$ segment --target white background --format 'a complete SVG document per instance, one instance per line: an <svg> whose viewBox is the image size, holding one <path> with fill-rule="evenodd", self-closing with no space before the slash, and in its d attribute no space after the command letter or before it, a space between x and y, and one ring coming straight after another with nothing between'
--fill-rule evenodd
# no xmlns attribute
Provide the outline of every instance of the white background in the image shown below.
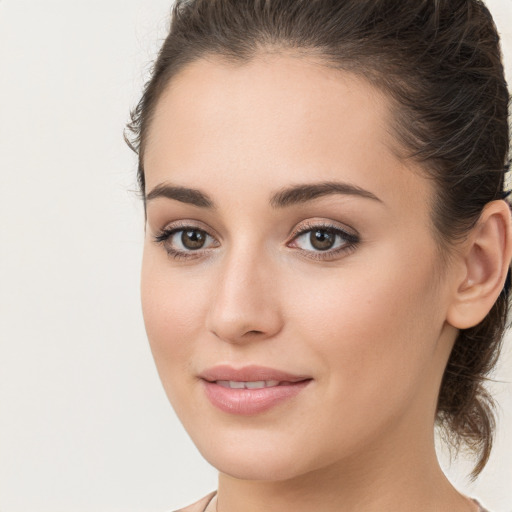
<svg viewBox="0 0 512 512"><path fill-rule="evenodd" d="M170 0L0 0L0 512L165 511L192 502L216 487L216 473L199 456L171 410L159 382L147 344L140 312L138 288L143 226L141 205L136 195L135 158L121 139L128 112L138 99L151 61L167 29ZM479 498L495 512L512 512L512 340L510 336L498 378L508 383L495 386L503 410L499 438L490 464L476 484L471 487L463 477L469 466L459 462L447 470L461 490ZM512 82L512 0L488 1L502 34L508 72Z"/></svg>

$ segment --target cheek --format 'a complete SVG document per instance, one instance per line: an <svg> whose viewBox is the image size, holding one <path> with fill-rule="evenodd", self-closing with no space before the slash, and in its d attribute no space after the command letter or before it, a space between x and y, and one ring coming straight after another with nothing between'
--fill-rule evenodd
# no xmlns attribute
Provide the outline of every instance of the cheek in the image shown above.
<svg viewBox="0 0 512 512"><path fill-rule="evenodd" d="M314 294L294 292L295 316L297 320L297 335L306 340L318 357L333 400L342 395L342 400L348 409L354 406L366 404L365 410L371 413L380 402L375 399L385 391L390 400L403 401L414 394L423 382L432 377L427 374L430 361L434 365L436 345L443 323L439 292L433 282L434 256L422 250L423 258L407 258L394 247L381 252L379 260L383 266L368 265L364 260L339 274L336 279L302 281L302 289L317 290ZM417 261L418 264L402 264L403 261Z"/></svg>
<svg viewBox="0 0 512 512"><path fill-rule="evenodd" d="M165 389L169 390L176 386L180 387L185 384L182 376L189 373L188 369L193 355L194 343L200 336L204 328L204 313L208 303L206 290L199 287L197 281L188 277L186 272L172 272L170 266L162 263L162 255L154 255L150 249L144 252L141 280L141 297L143 314L146 331L156 365Z"/></svg>

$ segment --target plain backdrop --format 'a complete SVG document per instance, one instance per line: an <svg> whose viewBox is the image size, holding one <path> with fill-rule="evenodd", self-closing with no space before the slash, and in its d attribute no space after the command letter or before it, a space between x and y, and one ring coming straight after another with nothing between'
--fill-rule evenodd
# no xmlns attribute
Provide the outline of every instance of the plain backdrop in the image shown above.
<svg viewBox="0 0 512 512"><path fill-rule="evenodd" d="M171 0L0 0L0 512L153 512L170 510L194 501L216 487L216 472L202 460L174 415L160 385L145 336L139 304L139 273L144 215L136 191L136 158L123 143L122 132L130 110L138 99L152 60L167 30ZM446 470L462 491L477 497L495 512L512 512L512 338L509 338L494 388L502 408L498 440L491 461L481 478L472 486L465 477L471 467L463 461L452 463L443 455ZM488 1L502 35L508 75L512 79L512 0Z"/></svg>

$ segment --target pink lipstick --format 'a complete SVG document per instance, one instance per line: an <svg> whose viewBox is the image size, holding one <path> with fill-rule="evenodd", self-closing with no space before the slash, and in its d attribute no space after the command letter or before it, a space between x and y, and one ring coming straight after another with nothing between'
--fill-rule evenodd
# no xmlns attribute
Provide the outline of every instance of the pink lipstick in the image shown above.
<svg viewBox="0 0 512 512"><path fill-rule="evenodd" d="M206 395L212 404L224 412L241 415L252 415L261 413L297 395L312 381L311 377L302 375L296 375L270 368L252 365L237 369L231 367L227 365L219 365L206 370L199 375L202 380Z"/></svg>

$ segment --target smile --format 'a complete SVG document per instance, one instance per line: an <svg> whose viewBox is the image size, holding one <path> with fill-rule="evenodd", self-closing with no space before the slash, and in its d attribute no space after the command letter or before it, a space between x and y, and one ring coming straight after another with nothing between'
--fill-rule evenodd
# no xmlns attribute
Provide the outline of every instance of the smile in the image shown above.
<svg viewBox="0 0 512 512"><path fill-rule="evenodd" d="M276 380L260 381L220 381L215 381L216 384L223 387L233 389L258 389L270 387L273 387L284 384Z"/></svg>
<svg viewBox="0 0 512 512"><path fill-rule="evenodd" d="M284 402L292 399L308 386L313 379L308 376L296 375L274 369L252 365L237 369L225 365L211 368L203 372L200 376L206 396L212 405L223 412L236 415L253 415L262 413Z"/></svg>

